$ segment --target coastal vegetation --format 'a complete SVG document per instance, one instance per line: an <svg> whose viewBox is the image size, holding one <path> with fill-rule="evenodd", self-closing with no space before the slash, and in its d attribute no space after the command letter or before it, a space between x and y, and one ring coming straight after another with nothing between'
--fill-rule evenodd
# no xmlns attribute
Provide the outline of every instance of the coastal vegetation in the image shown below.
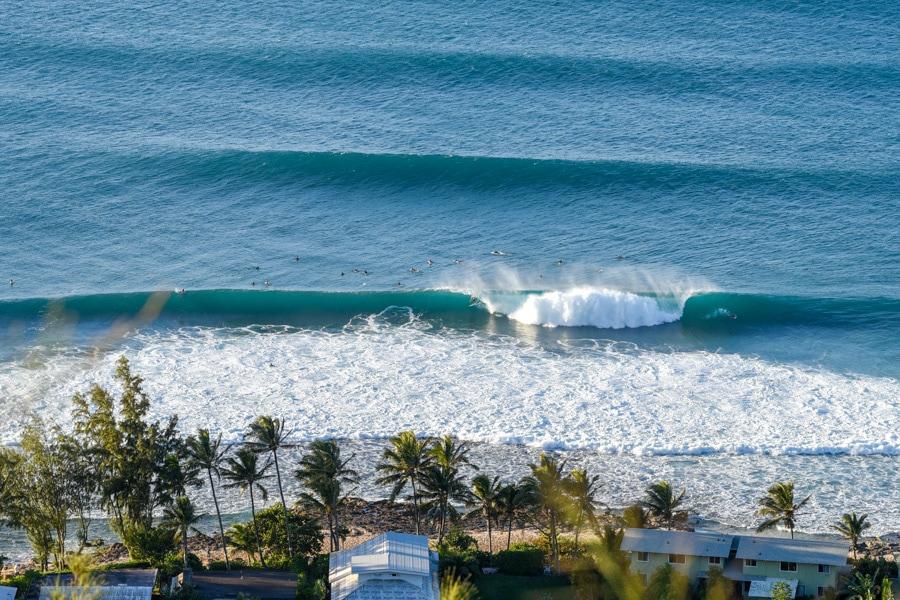
<svg viewBox="0 0 900 600"><path fill-rule="evenodd" d="M287 454L291 432L283 420L262 414L248 425L243 443L226 446L221 435L202 428L185 437L179 432L177 416L161 421L150 420L150 403L140 379L122 357L116 367L117 395L96 385L73 399L74 426L71 433L34 419L25 429L18 448L0 448L0 516L6 524L25 531L40 571L82 568L91 520L105 513L112 531L121 539L131 565L154 565L169 575L186 569L232 569L235 565L296 570L298 574L298 598L325 598L326 551L341 550L351 533L347 514L362 479L337 440L318 440L307 444L296 462ZM482 471L471 461L469 444L449 436L428 438L406 430L390 438L376 467L377 485L384 487L391 504L402 498L411 509L410 530L431 534L440 559L445 598L525 598L525 590L545 589L551 598L617 598L636 600L703 598L725 600L727 585L721 573L711 572L701 588L693 589L685 577L666 564L645 581L630 571L628 556L620 550L624 527L683 528L687 524L686 491L665 480L649 483L641 499L618 515L601 503L602 477L579 467L572 468L558 455L543 452L519 481ZM867 515L849 512L833 528L850 542L857 571L847 584L851 597L889 599L891 566L856 556L862 535L870 526ZM759 500L760 530L781 526L793 534L811 497L796 500L793 482L775 482ZM217 490L234 489L243 492L250 519L224 527ZM203 512L192 499L204 485L211 495L218 537L197 531ZM221 551L221 560L208 555L205 564L192 552L192 536ZM290 504L282 477L292 475L303 488ZM529 542L512 542L512 531L517 527L533 532ZM279 493L275 504L264 507L272 487ZM473 529L488 532L480 541L471 534ZM500 575L479 577L488 566ZM495 545L495 532L506 541Z"/></svg>

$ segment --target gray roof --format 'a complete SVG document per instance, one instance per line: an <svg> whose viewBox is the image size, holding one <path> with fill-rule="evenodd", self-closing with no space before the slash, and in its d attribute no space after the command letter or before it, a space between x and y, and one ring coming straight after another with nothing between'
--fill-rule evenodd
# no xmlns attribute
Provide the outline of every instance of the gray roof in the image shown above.
<svg viewBox="0 0 900 600"><path fill-rule="evenodd" d="M122 569L94 573L99 585L88 587L73 586L73 578L71 574L54 575L45 577L42 581L40 596L40 600L48 600L53 597L70 598L74 595L80 595L87 593L99 600L150 600L158 571L154 569Z"/></svg>
<svg viewBox="0 0 900 600"><path fill-rule="evenodd" d="M624 538L621 546L622 550L629 551L668 554L679 554L709 557L709 556L728 557L734 536L722 534L663 530L659 529L634 529L630 528L625 530Z"/></svg>
<svg viewBox="0 0 900 600"><path fill-rule="evenodd" d="M119 586L154 587L157 576L157 569L116 569L105 571L97 571L92 574L99 584L103 586ZM72 586L73 576L69 574L61 574L59 575L49 575L43 578L43 585L52 586Z"/></svg>
<svg viewBox="0 0 900 600"><path fill-rule="evenodd" d="M806 564L820 564L838 566L843 566L847 563L848 547L847 543L816 540L806 540L783 538L776 538L749 536L740 536L737 551L736 558L772 561L782 561Z"/></svg>
<svg viewBox="0 0 900 600"><path fill-rule="evenodd" d="M244 569L234 568L230 571L201 571L192 573L191 584L202 598L217 599L235 598L240 594L264 600L292 600L296 598L297 577L296 573L291 572L255 569Z"/></svg>

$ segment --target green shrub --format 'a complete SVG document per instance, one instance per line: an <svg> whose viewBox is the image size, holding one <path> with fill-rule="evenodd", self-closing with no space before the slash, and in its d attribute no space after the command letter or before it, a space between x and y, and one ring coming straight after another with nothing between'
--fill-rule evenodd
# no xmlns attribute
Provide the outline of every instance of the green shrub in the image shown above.
<svg viewBox="0 0 900 600"><path fill-rule="evenodd" d="M42 572L31 570L26 570L23 574L15 576L5 581L0 581L0 585L18 588L17 597L24 597L36 582L40 581L42 578Z"/></svg>
<svg viewBox="0 0 900 600"><path fill-rule="evenodd" d="M477 540L472 536L466 533L460 528L454 525L444 537L443 545L450 548L460 551L475 550L477 547Z"/></svg>
<svg viewBox="0 0 900 600"><path fill-rule="evenodd" d="M329 554L318 554L309 561L306 570L306 575L311 579L317 580L320 579L327 582L330 558Z"/></svg>
<svg viewBox="0 0 900 600"><path fill-rule="evenodd" d="M177 552L172 552L165 556L164 562L159 566L160 574L165 577L174 577L183 571L183 558L181 553ZM204 568L200 559L194 553L188 553L188 566L194 571L202 571Z"/></svg>
<svg viewBox="0 0 900 600"><path fill-rule="evenodd" d="M509 548L509 550L536 550L534 549L542 550L541 547L536 544L531 542L518 541L512 543Z"/></svg>
<svg viewBox="0 0 900 600"><path fill-rule="evenodd" d="M481 568L492 566L493 562L493 556L488 552L479 550L474 552L474 556L478 563Z"/></svg>
<svg viewBox="0 0 900 600"><path fill-rule="evenodd" d="M175 550L174 532L170 529L159 527L148 527L138 524L126 525L121 537L132 560L145 561L156 567L162 566L167 554Z"/></svg>
<svg viewBox="0 0 900 600"><path fill-rule="evenodd" d="M95 567L95 570L100 571L110 571L120 569L145 569L151 567L151 562L139 560L128 560L119 562L103 564Z"/></svg>
<svg viewBox="0 0 900 600"><path fill-rule="evenodd" d="M481 569L474 550L467 550L463 551L443 545L438 548L439 556L439 571L442 576L446 573L452 572L457 576L464 579L469 578L477 578L481 573Z"/></svg>
<svg viewBox="0 0 900 600"><path fill-rule="evenodd" d="M539 549L529 549L527 550L516 550L502 551L497 554L494 559L494 563L500 572L511 575L528 576L533 576L542 574L544 570L544 565L545 553Z"/></svg>
<svg viewBox="0 0 900 600"><path fill-rule="evenodd" d="M297 600L325 600L327 593L327 589L322 579L311 579L307 577L305 573L299 573L297 581Z"/></svg>
<svg viewBox="0 0 900 600"><path fill-rule="evenodd" d="M206 569L209 571L223 571L227 570L227 566L225 560L212 560L207 564ZM234 566L234 561L230 561L231 565Z"/></svg>
<svg viewBox="0 0 900 600"><path fill-rule="evenodd" d="M203 598L196 590L193 586L189 585L182 586L172 594L166 588L160 596L161 600L203 600Z"/></svg>
<svg viewBox="0 0 900 600"><path fill-rule="evenodd" d="M267 563L278 564L282 567L295 568L289 560L285 563L285 558L289 557L287 542L284 527L284 513L281 505L276 504L257 513L257 522L261 542ZM292 533L293 548L297 556L310 556L320 553L324 537L318 519L307 515L289 511L288 525Z"/></svg>
<svg viewBox="0 0 900 600"><path fill-rule="evenodd" d="M864 557L853 560L849 560L854 572L858 572L869 575L877 579L885 576L894 579L898 578L898 562L887 562L883 557L876 559Z"/></svg>

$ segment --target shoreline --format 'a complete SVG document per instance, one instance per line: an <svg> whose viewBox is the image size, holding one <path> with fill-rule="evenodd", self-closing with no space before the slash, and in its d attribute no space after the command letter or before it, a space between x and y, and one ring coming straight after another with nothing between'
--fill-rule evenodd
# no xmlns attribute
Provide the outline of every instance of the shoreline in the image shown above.
<svg viewBox="0 0 900 600"><path fill-rule="evenodd" d="M414 528L411 506L408 502L391 503L384 499L370 500L352 496L343 516L349 530L342 549L349 549L385 531L413 532ZM859 557L883 558L889 562L900 562L900 529L878 536L866 536L860 539ZM728 533L751 536L787 537L787 533L775 529L760 534L754 529L727 525L691 514L679 529ZM204 536L194 535L189 537L189 549L205 563L222 558L220 537L215 527L209 527ZM127 550L117 539L103 539L104 544L85 548L86 552L92 553L98 566L110 565L128 560ZM482 550L487 548L487 526L482 517L462 517L456 522L463 532L474 537ZM539 532L535 528L514 524L511 537L512 542L531 542L539 538ZM33 558L18 557L15 561L11 555L3 568L4 574L19 572L34 566ZM506 547L507 531L504 523L500 523L492 529L495 551ZM841 540L838 534L814 533L795 530L796 537L802 539ZM246 521L249 517L248 512L223 514L223 520L229 523ZM601 521L614 524L621 515L621 509L614 509L601 516ZM94 519L93 532L102 527L111 536L115 536L104 524L106 517ZM429 524L423 524L422 533L434 541L436 529ZM595 538L593 531L586 529L581 534L583 541ZM0 535L14 530L0 525ZM0 546L0 556L10 551ZM571 537L574 533L566 531L563 535ZM204 525L215 525L211 520Z"/></svg>

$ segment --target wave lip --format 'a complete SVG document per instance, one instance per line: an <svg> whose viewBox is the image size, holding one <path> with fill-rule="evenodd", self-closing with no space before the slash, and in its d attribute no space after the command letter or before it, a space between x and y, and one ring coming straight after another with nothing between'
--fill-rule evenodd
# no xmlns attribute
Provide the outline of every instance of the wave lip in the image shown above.
<svg viewBox="0 0 900 600"><path fill-rule="evenodd" d="M612 289L588 287L577 287L562 291L550 291L526 296L519 307L509 312L507 316L511 319L525 324L552 327L564 326L568 327L589 326L606 329L614 329L644 327L669 323L679 320L681 316L681 306L665 307L659 298L641 295L630 292Z"/></svg>

